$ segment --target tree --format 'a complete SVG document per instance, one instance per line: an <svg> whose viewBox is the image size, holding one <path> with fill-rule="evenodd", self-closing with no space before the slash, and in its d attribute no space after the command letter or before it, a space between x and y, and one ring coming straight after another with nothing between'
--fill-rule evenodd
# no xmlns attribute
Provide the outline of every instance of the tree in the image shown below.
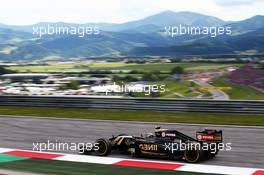
<svg viewBox="0 0 264 175"><path fill-rule="evenodd" d="M4 68L6 67L0 66L0 75L5 74L14 73L16 72L11 70Z"/></svg>
<svg viewBox="0 0 264 175"><path fill-rule="evenodd" d="M183 74L184 72L184 68L180 66L178 66L174 67L171 71L171 74Z"/></svg>
<svg viewBox="0 0 264 175"><path fill-rule="evenodd" d="M166 75L162 75L160 71L154 71L152 72L145 72L143 75L142 80L145 81L160 81L166 79L167 77Z"/></svg>
<svg viewBox="0 0 264 175"><path fill-rule="evenodd" d="M128 75L126 76L120 76L114 75L112 79L112 81L117 83L126 82L133 82L138 81L138 78Z"/></svg>
<svg viewBox="0 0 264 175"><path fill-rule="evenodd" d="M74 80L70 81L68 84L68 88L71 89L75 90L79 89L80 85L80 83L78 81Z"/></svg>
<svg viewBox="0 0 264 175"><path fill-rule="evenodd" d="M79 89L80 85L78 81L74 80L71 80L70 82L66 84L62 84L59 88L61 90L65 90L70 89L75 90Z"/></svg>
<svg viewBox="0 0 264 175"><path fill-rule="evenodd" d="M260 65L261 69L264 69L264 62L261 62Z"/></svg>

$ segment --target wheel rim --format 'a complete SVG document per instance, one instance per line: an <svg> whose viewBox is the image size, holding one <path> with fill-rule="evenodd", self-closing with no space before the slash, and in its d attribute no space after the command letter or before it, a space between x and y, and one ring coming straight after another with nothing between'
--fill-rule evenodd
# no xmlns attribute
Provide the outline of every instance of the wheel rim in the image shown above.
<svg viewBox="0 0 264 175"><path fill-rule="evenodd" d="M199 152L196 150L189 150L187 151L186 152L185 157L187 161L192 162L196 162L199 158Z"/></svg>
<svg viewBox="0 0 264 175"><path fill-rule="evenodd" d="M97 141L99 149L96 151L98 155L104 155L106 153L107 149L107 144L103 141Z"/></svg>

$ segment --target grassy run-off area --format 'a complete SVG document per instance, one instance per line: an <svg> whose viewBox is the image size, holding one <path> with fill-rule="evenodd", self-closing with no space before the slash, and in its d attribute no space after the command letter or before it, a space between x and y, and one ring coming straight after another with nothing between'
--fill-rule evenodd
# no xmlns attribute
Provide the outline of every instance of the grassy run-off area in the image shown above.
<svg viewBox="0 0 264 175"><path fill-rule="evenodd" d="M194 173L175 171L170 171L150 169L136 168L128 167L124 167L108 165L91 164L87 163L72 162L56 161L36 159L29 159L27 160L23 160L10 162L0 163L0 169L9 169L18 171L35 172L33 173L64 175L121 175L174 175L172 174L179 175L205 175L207 174Z"/></svg>
<svg viewBox="0 0 264 175"><path fill-rule="evenodd" d="M218 77L220 78L217 78L212 81L212 85L213 85L217 87L231 87L231 90L226 90L226 92L232 100L233 99L240 99L257 100L263 100L264 98L264 93L261 92L256 90L253 88L252 87L235 84L233 84L223 77Z"/></svg>
<svg viewBox="0 0 264 175"><path fill-rule="evenodd" d="M186 97L194 97L198 95L200 95L191 91L190 90L190 82L186 81L187 80L183 80L181 81L165 81L158 83L160 84L164 84L166 88L166 90L165 92L160 94L162 98L169 98Z"/></svg>
<svg viewBox="0 0 264 175"><path fill-rule="evenodd" d="M2 106L0 109L0 115L13 115L28 116L51 117L63 118L84 119L114 120L131 121L156 122L184 123L212 124L237 125L247 125L264 126L264 115L244 114L229 114L213 113L209 113L173 112L162 112L140 111L132 111L108 110L99 110L68 108L51 108L29 107L12 107Z"/></svg>
<svg viewBox="0 0 264 175"><path fill-rule="evenodd" d="M158 63L140 64L130 63L132 64L127 64L123 62L100 62L90 63L80 62L76 62L76 63L54 64L50 65L30 66L13 66L9 67L9 69L20 72L57 72L64 71L85 70L136 70L147 71L145 72L155 71L160 70L158 71L166 72L170 71L173 67L180 66L186 69L186 71L199 71L210 70L229 67L232 66L240 66L244 64L234 64L212 63Z"/></svg>

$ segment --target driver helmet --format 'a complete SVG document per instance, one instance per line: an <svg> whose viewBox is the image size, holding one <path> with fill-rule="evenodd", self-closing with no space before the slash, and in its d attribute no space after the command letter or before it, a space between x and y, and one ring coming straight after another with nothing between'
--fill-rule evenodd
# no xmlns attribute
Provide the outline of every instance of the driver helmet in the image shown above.
<svg viewBox="0 0 264 175"><path fill-rule="evenodd" d="M155 126L155 130L154 128L155 132L157 132L161 131L161 127L159 126Z"/></svg>

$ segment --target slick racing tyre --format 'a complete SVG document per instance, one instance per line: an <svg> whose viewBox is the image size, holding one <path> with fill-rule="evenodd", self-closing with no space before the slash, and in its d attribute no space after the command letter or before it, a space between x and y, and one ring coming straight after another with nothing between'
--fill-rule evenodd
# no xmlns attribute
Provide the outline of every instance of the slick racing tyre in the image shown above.
<svg viewBox="0 0 264 175"><path fill-rule="evenodd" d="M189 162L190 163L195 163L199 162L202 158L202 152L200 150L193 148L195 149L187 149L184 151L184 155L185 161Z"/></svg>
<svg viewBox="0 0 264 175"><path fill-rule="evenodd" d="M101 138L97 140L96 139L95 145L96 143L97 147L94 151L95 151L96 155L101 156L107 156L111 151L111 146L110 142L106 139Z"/></svg>

